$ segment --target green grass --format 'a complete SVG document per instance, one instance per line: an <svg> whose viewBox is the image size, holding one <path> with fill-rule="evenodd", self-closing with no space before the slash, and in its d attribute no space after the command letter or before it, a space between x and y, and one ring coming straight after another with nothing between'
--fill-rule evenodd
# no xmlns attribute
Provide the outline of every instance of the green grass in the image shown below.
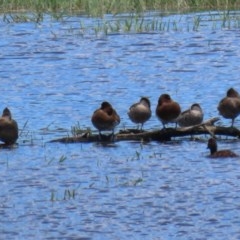
<svg viewBox="0 0 240 240"><path fill-rule="evenodd" d="M60 197L58 196L58 192L55 190L51 190L51 194L50 199L51 202L62 201L70 200L75 199L75 198L78 193L78 189L65 189L63 194L64 195Z"/></svg>
<svg viewBox="0 0 240 240"><path fill-rule="evenodd" d="M54 19L59 20L63 20L73 15L82 16L79 21L79 28L77 33L75 30L68 29L74 34L81 36L92 34L98 36L119 33L140 33L155 32L178 31L200 31L206 20L197 14L192 19L191 21L183 19L179 17L169 19L164 17L178 13L199 12L204 11L209 12L208 22L212 23L212 31L219 28L240 29L240 18L239 14L233 15L229 13L233 10L240 10L240 0L149 0L60 0L0 0L0 11L3 13L2 18L5 23L31 22L38 23L43 21L44 17L49 15ZM80 126L76 126L71 129L72 134L76 136L85 132L91 133L90 129L83 131ZM89 25L86 20L86 17L94 17L94 25ZM215 12L220 14L211 14L211 9Z"/></svg>
<svg viewBox="0 0 240 240"><path fill-rule="evenodd" d="M117 14L127 12L141 13L149 10L182 12L186 11L213 10L228 10L239 9L240 5L240 1L234 0L0 0L0 10L2 13L17 12L30 12L43 13L41 12L62 13L68 14L70 13L85 14L91 16L102 16L105 14Z"/></svg>
<svg viewBox="0 0 240 240"><path fill-rule="evenodd" d="M90 128L85 128L85 129L81 127L79 122L77 122L76 125L75 125L71 127L71 132L72 136L76 137L81 135L86 134L92 135L92 132Z"/></svg>
<svg viewBox="0 0 240 240"><path fill-rule="evenodd" d="M150 15L146 16L140 16L132 14L126 15L125 13L124 17L118 16L111 18L107 18L99 19L97 23L90 27L84 26L84 22L81 23L81 30L83 35L88 33L92 31L97 36L107 35L111 34L128 33L126 34L145 33L167 32L172 31L183 32L200 31L204 28L205 29L213 30L224 29L240 29L240 16L238 13L227 11L220 11L218 12L207 12L203 14L198 13L191 15L183 15L161 16L157 15L153 16Z"/></svg>

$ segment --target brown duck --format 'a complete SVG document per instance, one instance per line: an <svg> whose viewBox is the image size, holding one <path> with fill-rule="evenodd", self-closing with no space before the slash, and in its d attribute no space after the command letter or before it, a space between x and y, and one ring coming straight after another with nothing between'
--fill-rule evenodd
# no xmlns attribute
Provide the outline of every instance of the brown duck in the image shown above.
<svg viewBox="0 0 240 240"><path fill-rule="evenodd" d="M164 128L165 128L165 124L169 123L176 122L178 116L180 115L181 111L180 105L176 102L172 100L169 94L163 94L159 97L158 102L158 104L156 108L156 114L158 118L162 123Z"/></svg>
<svg viewBox="0 0 240 240"><path fill-rule="evenodd" d="M217 144L216 139L212 138L211 137L208 141L208 147L206 148L210 149L210 153L209 157L214 158L221 158L234 157L238 157L238 155L230 150L221 150L217 151Z"/></svg>
<svg viewBox="0 0 240 240"><path fill-rule="evenodd" d="M3 142L8 145L10 144L14 144L18 138L18 127L17 123L12 117L10 110L7 108L6 107L3 111L2 116L0 119L0 140Z"/></svg>
<svg viewBox="0 0 240 240"><path fill-rule="evenodd" d="M233 128L234 121L236 117L240 114L240 97L238 93L234 88L230 88L227 92L227 93L226 97L222 99L219 103L218 108L219 112L224 118L228 119L232 119L232 123L231 125Z"/></svg>
<svg viewBox="0 0 240 240"><path fill-rule="evenodd" d="M101 107L95 111L94 112L91 119L92 123L96 129L98 129L100 137L101 137L101 131L112 131L112 134L114 134L114 130L116 126L120 123L120 118L116 111L115 110L109 102L104 101L103 103L102 101Z"/></svg>

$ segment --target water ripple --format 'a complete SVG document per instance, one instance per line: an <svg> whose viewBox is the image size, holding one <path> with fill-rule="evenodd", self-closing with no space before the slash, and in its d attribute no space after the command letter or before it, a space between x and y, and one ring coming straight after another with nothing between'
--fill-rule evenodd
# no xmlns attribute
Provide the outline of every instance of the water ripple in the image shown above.
<svg viewBox="0 0 240 240"><path fill-rule="evenodd" d="M239 229L240 165L238 160L227 159L223 161L207 159L206 136L199 141L191 141L187 138L175 139L170 143L157 143L121 142L113 145L91 144L61 144L47 143L50 139L71 135L71 127L77 124L84 129L89 128L93 129L91 122L92 112L100 106L101 101L108 100L114 105L121 117L121 123L118 129L135 126L128 118L127 109L142 96L149 96L152 104L153 117L146 124L146 129L161 129L161 124L154 114L158 98L163 93L167 92L180 103L183 110L195 102L199 102L203 108L205 119L218 116L217 105L229 87L239 87L239 30L210 29L206 26L213 23L202 13L204 22L199 31L184 31L184 25L181 31L170 31L139 34L111 34L107 36L96 37L80 34L79 21L84 21L92 27L98 20L80 16L70 17L64 22L56 22L47 18L38 26L29 23L7 24L1 23L0 58L1 66L0 71L2 100L2 108L9 106L22 132L15 149L1 149L0 165L1 193L0 213L1 237L5 239L32 239L36 238L53 239L160 239L238 239L240 235ZM220 144L221 148L229 148L239 153L239 141L221 139ZM189 21L193 18L192 13L181 16ZM220 124L230 125L229 121L221 118ZM166 21L170 20L179 16L166 16ZM238 118L235 126L239 126Z"/></svg>

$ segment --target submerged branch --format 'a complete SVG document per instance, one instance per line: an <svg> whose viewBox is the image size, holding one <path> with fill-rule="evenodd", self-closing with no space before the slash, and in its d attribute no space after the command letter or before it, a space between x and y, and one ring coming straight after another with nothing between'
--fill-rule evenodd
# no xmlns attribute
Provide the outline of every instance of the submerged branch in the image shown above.
<svg viewBox="0 0 240 240"><path fill-rule="evenodd" d="M203 123L195 126L180 128L167 128L159 130L147 131L140 131L132 129L122 130L114 136L114 141L169 141L173 137L193 136L196 135L210 134L211 136L220 135L236 137L240 138L240 131L236 128L232 127L228 127L214 126L214 123L220 119L218 118L211 118ZM56 139L49 142L70 143L84 143L97 142L101 141L98 134L93 135L89 131L79 136L67 137ZM109 141L110 138L106 137L102 138L102 141Z"/></svg>

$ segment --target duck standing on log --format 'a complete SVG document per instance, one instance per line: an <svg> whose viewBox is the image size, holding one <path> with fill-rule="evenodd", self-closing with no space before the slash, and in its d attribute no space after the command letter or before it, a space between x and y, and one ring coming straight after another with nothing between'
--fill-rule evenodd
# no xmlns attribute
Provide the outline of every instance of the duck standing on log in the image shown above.
<svg viewBox="0 0 240 240"><path fill-rule="evenodd" d="M180 114L177 120L177 124L178 123L180 127L187 127L197 125L202 123L203 119L203 113L202 109L198 103L195 103L191 105L190 109L189 109L185 111Z"/></svg>
<svg viewBox="0 0 240 240"><path fill-rule="evenodd" d="M227 93L226 97L222 99L219 103L218 108L220 115L227 119L232 119L232 122L231 127L233 127L234 121L236 117L240 114L240 97L238 93L234 88L230 88L227 92Z"/></svg>
<svg viewBox="0 0 240 240"><path fill-rule="evenodd" d="M150 100L146 97L142 97L139 102L134 104L129 108L128 115L132 122L136 123L137 124L141 124L141 126L140 130L142 130L143 126L146 121L150 119L151 115L151 107Z"/></svg>
<svg viewBox="0 0 240 240"><path fill-rule="evenodd" d="M169 123L176 123L176 121L181 112L181 110L180 105L176 102L172 100L169 94L163 94L159 97L158 102L158 104L156 108L156 115L163 125L163 128L165 128L165 125Z"/></svg>
<svg viewBox="0 0 240 240"><path fill-rule="evenodd" d="M92 123L97 130L98 128L100 139L102 139L102 136L101 131L112 131L111 137L114 137L114 130L116 126L120 123L120 117L110 103L106 101L102 102L102 103L100 108L94 111L94 112L91 119Z"/></svg>

